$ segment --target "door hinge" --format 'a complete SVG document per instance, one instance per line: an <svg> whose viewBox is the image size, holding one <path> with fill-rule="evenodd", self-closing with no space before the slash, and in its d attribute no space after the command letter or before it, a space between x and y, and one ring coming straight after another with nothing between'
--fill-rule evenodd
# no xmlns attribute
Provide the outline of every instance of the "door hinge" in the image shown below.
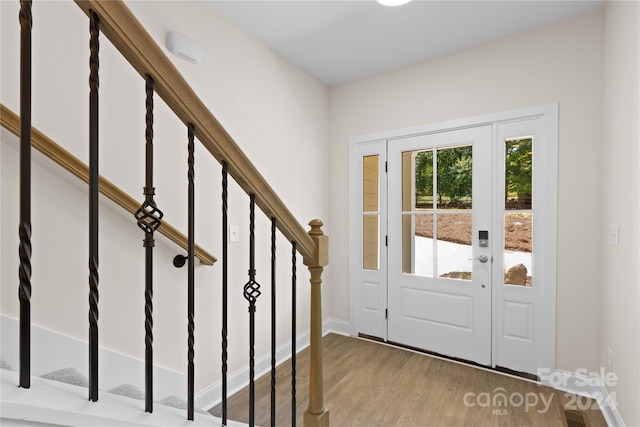
<svg viewBox="0 0 640 427"><path fill-rule="evenodd" d="M385 171L387 174L388 170L388 163L389 162L385 161Z"/></svg>
<svg viewBox="0 0 640 427"><path fill-rule="evenodd" d="M385 246L389 247L388 246L388 235L386 235L385 238Z"/></svg>
<svg viewBox="0 0 640 427"><path fill-rule="evenodd" d="M385 319L388 319L388 309L385 309Z"/></svg>

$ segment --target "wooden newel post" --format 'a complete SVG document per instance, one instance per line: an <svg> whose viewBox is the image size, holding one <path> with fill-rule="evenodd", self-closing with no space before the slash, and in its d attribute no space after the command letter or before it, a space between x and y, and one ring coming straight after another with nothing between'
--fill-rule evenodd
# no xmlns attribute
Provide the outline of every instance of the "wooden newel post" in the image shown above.
<svg viewBox="0 0 640 427"><path fill-rule="evenodd" d="M310 340L310 365L309 388L309 406L303 417L304 427L329 426L329 412L324 406L323 383L322 348L322 320L321 295L322 273L324 268L328 263L328 254L329 240L322 230L323 222L317 219L310 222L311 229L308 233L316 245L313 259L305 259L304 263L309 269L311 276L310 281L311 285Z"/></svg>

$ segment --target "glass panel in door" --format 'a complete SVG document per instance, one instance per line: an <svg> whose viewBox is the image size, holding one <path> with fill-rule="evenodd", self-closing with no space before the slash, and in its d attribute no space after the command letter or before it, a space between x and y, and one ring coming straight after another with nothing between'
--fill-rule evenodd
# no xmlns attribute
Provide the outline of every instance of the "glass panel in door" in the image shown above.
<svg viewBox="0 0 640 427"><path fill-rule="evenodd" d="M371 155L369 156L364 156L362 166L363 174L362 181L363 185L362 204L363 208L362 229L363 261L363 269L370 270L379 270L379 242L380 228L379 219L380 215L379 196L380 191L379 178L379 155Z"/></svg>
<svg viewBox="0 0 640 427"><path fill-rule="evenodd" d="M402 152L402 272L427 277L436 277L470 281L472 277L472 180L473 154L471 145L450 147L440 147L427 150L415 150Z"/></svg>
<svg viewBox="0 0 640 427"><path fill-rule="evenodd" d="M533 164L533 138L529 136L504 140L505 164L505 183L504 242L503 258L504 268L504 285L532 286L533 280L532 260L533 234L532 178Z"/></svg>

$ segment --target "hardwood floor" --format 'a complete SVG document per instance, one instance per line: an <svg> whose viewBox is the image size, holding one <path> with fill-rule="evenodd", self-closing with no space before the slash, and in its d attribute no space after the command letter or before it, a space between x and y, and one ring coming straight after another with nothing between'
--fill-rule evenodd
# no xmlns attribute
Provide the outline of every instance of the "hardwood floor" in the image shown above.
<svg viewBox="0 0 640 427"><path fill-rule="evenodd" d="M567 426L563 406L574 399L564 393L531 382L363 339L330 334L323 338L325 407L329 409L331 426ZM291 425L291 394L290 363L286 362L278 368L276 382L276 426ZM297 425L302 426L302 416L307 407L308 379L308 350L297 355ZM256 380L256 425L266 426L270 425L270 374ZM248 387L228 399L228 419L244 422L248 421ZM595 409L583 412L587 427L605 427L606 423L595 403ZM220 416L220 405L210 411L213 415Z"/></svg>

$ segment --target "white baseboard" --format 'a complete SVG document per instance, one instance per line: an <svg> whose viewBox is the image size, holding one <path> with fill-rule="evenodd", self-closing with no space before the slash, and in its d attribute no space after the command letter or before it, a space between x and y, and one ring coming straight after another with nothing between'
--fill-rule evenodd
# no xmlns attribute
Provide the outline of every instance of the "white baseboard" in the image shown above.
<svg viewBox="0 0 640 427"><path fill-rule="evenodd" d="M195 398L196 407L208 410L219 404L222 399L222 382L220 380L199 392ZM246 366L237 370L229 375L227 381L227 395L231 396L248 385L249 367ZM329 333L335 333L343 335L349 335L350 326L348 322L336 319L326 319L323 323L323 336ZM257 378L268 373L271 368L271 358L270 354L266 354L256 359L255 364L255 377ZM291 343L287 342L276 349L276 365L278 366L291 358ZM310 337L308 329L296 337L296 350L298 352L308 347Z"/></svg>
<svg viewBox="0 0 640 427"><path fill-rule="evenodd" d="M351 335L351 326L349 322L343 320L331 318L323 321L323 335L326 335L328 333L335 333L340 335L349 336Z"/></svg>
<svg viewBox="0 0 640 427"><path fill-rule="evenodd" d="M197 393L195 397L195 406L208 411L222 401L222 381L220 380ZM249 371L249 366L247 365L229 374L227 380L227 395L231 396L248 385ZM269 372L271 368L271 355L268 353L255 359L255 377L256 379ZM276 349L276 365L279 365L291 358L291 343L287 342ZM296 342L296 351L298 352L309 346L309 330L297 335Z"/></svg>
<svg viewBox="0 0 640 427"><path fill-rule="evenodd" d="M54 371L72 367L83 375L88 377L88 346L86 342L51 331L37 326L31 325L31 375L38 377ZM131 384L144 391L144 361L103 348L99 348L99 388L105 391L124 384ZM2 359L9 364L14 371L19 371L19 320L0 314L1 347L0 351ZM158 366L154 366L154 400L158 401L170 396L186 396L186 377L181 373Z"/></svg>
<svg viewBox="0 0 640 427"><path fill-rule="evenodd" d="M625 425L619 413L614 400L599 377L590 377L573 372L556 370L546 375L541 380L542 384L558 390L571 393L576 395L589 397L597 401L602 414L609 427L624 427Z"/></svg>

